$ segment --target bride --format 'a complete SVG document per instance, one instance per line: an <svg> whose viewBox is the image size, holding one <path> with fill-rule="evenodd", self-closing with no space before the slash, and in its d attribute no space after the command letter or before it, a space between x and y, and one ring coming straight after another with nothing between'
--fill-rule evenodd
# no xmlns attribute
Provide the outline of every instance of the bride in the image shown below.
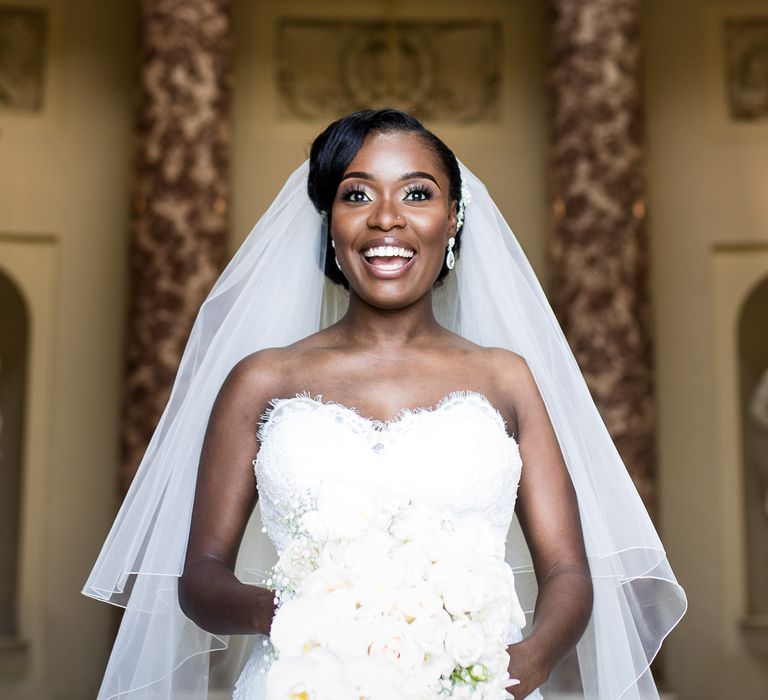
<svg viewBox="0 0 768 700"><path fill-rule="evenodd" d="M229 265L201 309L163 417L84 592L127 608L99 697L207 697L209 651L228 647L228 635L246 635L248 657L235 688L236 699L342 697L319 688L331 661L340 663L332 688L354 687L354 697L538 697L554 684L559 662L578 644L580 698L657 698L649 666L663 639L684 613L685 601L656 534L603 425L542 292L520 248L483 187L443 142L410 116L392 109L351 113L330 125L313 143L309 163L295 173ZM481 521L483 537L452 560L457 572L488 539L503 543L498 557L514 584L490 613L505 623L504 649L450 656L438 685L419 695L373 683L371 666L353 683L345 653L331 655L303 675L287 664L286 628L303 641L296 658L320 654L342 617L313 623L316 608L331 598L310 598L302 579L282 587L265 573L276 558L262 532L281 555L272 577L295 542L306 535L307 512L340 521L344 533L370 495L375 503L400 499L401 510L388 511L387 527L408 508L427 507L459 543L466 519ZM412 678L438 654L407 655L402 648L365 642L360 649ZM503 658L507 669L496 693L481 694L488 669L476 659ZM381 556L371 563L387 601L398 592L388 576L393 563ZM477 608L452 609L445 594L439 611L449 628ZM283 619L304 600L316 601L289 625ZM341 496L327 495L328 484L342 484ZM474 570L473 590L483 588L483 577ZM299 562L307 569L317 568L320 558ZM323 593L349 584L323 585Z"/></svg>

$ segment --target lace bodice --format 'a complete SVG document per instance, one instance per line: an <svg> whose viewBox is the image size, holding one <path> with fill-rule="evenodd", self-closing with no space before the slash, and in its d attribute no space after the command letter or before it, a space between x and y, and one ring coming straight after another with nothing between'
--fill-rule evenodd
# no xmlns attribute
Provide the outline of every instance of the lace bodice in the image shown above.
<svg viewBox="0 0 768 700"><path fill-rule="evenodd" d="M280 553L291 537L288 523L298 501L312 496L326 479L351 481L378 488L402 490L409 498L427 501L460 515L473 511L481 513L502 536L506 537L513 514L522 463L517 443L507 432L503 418L484 395L476 392L453 392L432 408L402 410L393 420L379 421L366 418L350 407L302 394L290 398L274 399L262 419L259 431L260 450L254 463L260 497L262 521L268 535Z"/></svg>
<svg viewBox="0 0 768 700"><path fill-rule="evenodd" d="M473 391L452 392L432 408L406 409L387 422L363 418L355 409L305 394L273 400L262 418L258 435L261 445L254 463L260 500L262 524L279 553L290 543L292 514L316 494L325 481L350 481L377 489L398 490L412 500L426 501L459 517L472 512L481 513L505 540L513 516L522 464L517 442L508 434L502 416L484 395ZM234 690L233 700L264 700L265 694L261 646L257 646L242 672ZM511 623L507 640L511 644L522 639L521 629ZM528 698L542 700L541 693L536 689Z"/></svg>

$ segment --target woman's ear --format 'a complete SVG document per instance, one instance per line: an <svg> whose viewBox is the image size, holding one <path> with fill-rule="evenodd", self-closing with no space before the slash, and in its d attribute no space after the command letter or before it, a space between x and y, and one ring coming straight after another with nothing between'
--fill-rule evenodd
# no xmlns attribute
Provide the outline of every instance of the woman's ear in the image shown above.
<svg viewBox="0 0 768 700"><path fill-rule="evenodd" d="M450 208L448 224L448 230L446 240L446 246L447 244L447 239L453 236L455 237L457 232L457 213L458 203L455 199L451 201Z"/></svg>

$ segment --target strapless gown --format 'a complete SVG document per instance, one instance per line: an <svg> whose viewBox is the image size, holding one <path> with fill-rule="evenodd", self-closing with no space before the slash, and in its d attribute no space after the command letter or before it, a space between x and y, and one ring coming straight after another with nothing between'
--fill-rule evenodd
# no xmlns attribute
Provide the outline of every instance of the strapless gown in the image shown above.
<svg viewBox="0 0 768 700"><path fill-rule="evenodd" d="M311 497L327 479L360 482L373 488L400 489L411 498L428 501L459 517L472 513L481 514L505 540L512 520L522 465L517 442L508 434L503 417L484 394L468 391L450 393L434 407L402 410L394 419L382 421L366 418L353 408L305 395L273 400L259 427L260 450L254 464L264 528L279 553L290 543L290 514L296 499ZM265 696L257 649L244 666L234 690L233 700L263 700ZM522 639L519 628L511 626L509 643ZM538 690L528 698L542 698Z"/></svg>

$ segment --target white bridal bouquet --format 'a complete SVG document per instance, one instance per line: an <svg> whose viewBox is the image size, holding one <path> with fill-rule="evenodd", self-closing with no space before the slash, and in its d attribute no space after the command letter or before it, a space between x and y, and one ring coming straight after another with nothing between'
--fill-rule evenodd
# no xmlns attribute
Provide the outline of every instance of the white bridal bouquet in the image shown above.
<svg viewBox="0 0 768 700"><path fill-rule="evenodd" d="M457 518L426 504L375 494L355 484L340 482L323 485L314 503L293 504L291 543L281 554L266 584L275 590L278 607L271 626L272 651L266 679L267 700L425 700L443 699L496 700L511 697L506 688L519 682L508 676L509 656L506 649L510 625L525 626L524 615L515 592L513 572L504 560L504 542L485 519L475 513Z"/></svg>

